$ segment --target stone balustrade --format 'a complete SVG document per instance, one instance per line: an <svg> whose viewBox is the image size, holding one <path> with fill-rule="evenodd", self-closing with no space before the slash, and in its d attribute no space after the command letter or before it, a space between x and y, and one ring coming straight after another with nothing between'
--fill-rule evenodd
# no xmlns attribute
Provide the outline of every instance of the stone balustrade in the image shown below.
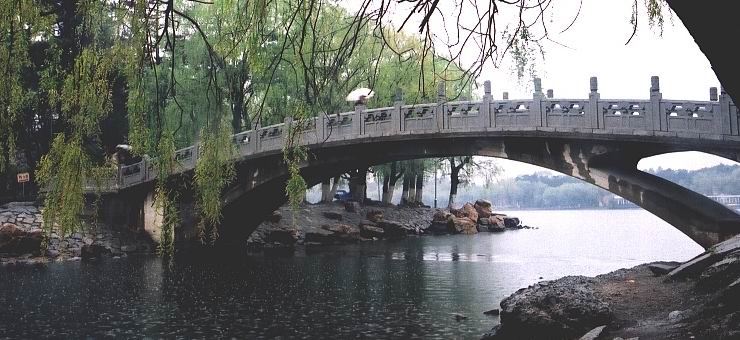
<svg viewBox="0 0 740 340"><path fill-rule="evenodd" d="M461 131L536 131L566 133L626 135L704 139L740 142L740 115L736 106L723 90L717 95L717 88L710 88L710 101L667 100L661 96L658 77L652 77L648 99L601 99L596 76L590 79L590 92L587 99L562 99L554 98L552 89L543 94L540 78L534 80L535 89L531 99L511 100L505 92L503 100L492 99L490 81L484 82L484 99L475 101L447 101L444 83L439 84L437 101L433 103L406 105L398 94L394 107L368 109L358 105L354 111L316 117L299 122L286 118L285 122L235 134L233 139L240 158L265 152L272 152L282 149L285 144L290 125L301 124L299 142L304 145L317 145L326 142L406 134L422 135ZM154 180L157 174L154 162L145 158L141 163L120 167L116 184L118 189ZM195 145L177 151L175 158L178 162L177 172L194 169L199 153Z"/></svg>

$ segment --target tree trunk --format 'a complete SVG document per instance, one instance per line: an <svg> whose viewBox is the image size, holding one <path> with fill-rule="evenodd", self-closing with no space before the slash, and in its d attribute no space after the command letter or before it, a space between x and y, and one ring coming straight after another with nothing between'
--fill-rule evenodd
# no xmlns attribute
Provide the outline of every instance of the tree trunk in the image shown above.
<svg viewBox="0 0 740 340"><path fill-rule="evenodd" d="M423 191L424 177L423 173L418 175L417 174L416 183L416 188L415 201L421 205L423 205Z"/></svg>
<svg viewBox="0 0 740 340"><path fill-rule="evenodd" d="M321 202L324 203L332 202L333 200L333 195L331 191L331 180L330 178L323 181L322 180L321 189Z"/></svg>
<svg viewBox="0 0 740 340"><path fill-rule="evenodd" d="M366 184L367 168L362 169L358 169L355 171L350 172L350 195L353 201L364 202L366 195Z"/></svg>
<svg viewBox="0 0 740 340"><path fill-rule="evenodd" d="M385 176L383 180L382 193L382 197L381 201L386 204L390 203L393 193L393 189L390 185L390 176Z"/></svg>
<svg viewBox="0 0 740 340"><path fill-rule="evenodd" d="M735 52L736 44L730 42L729 37L737 36L738 32L737 17L737 12L734 8L736 2L728 1L701 1L667 0L668 5L677 15L693 38L700 49L708 59L717 77L727 93L732 97L734 102L738 103L740 99L740 70Z"/></svg>
<svg viewBox="0 0 740 340"><path fill-rule="evenodd" d="M459 173L462 168L462 164L456 165L453 156L447 159L450 163L450 189L448 203L448 209L452 209L454 207L458 189L459 182Z"/></svg>
<svg viewBox="0 0 740 340"><path fill-rule="evenodd" d="M340 182L341 176L337 176L332 179L332 184L331 189L329 195L330 202L333 201L335 195L338 189L339 184Z"/></svg>
<svg viewBox="0 0 740 340"><path fill-rule="evenodd" d="M409 193L410 179L408 175L404 175L403 177L402 190L402 196L400 201L400 205L404 205L407 204L409 197Z"/></svg>
<svg viewBox="0 0 740 340"><path fill-rule="evenodd" d="M409 189L407 202L410 203L415 203L416 201L416 184L415 175L410 175L409 178Z"/></svg>

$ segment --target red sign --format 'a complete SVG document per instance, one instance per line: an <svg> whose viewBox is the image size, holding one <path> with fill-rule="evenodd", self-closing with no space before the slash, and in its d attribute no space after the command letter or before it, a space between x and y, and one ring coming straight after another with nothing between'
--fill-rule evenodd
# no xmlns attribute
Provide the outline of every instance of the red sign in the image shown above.
<svg viewBox="0 0 740 340"><path fill-rule="evenodd" d="M29 173L27 172L23 173L18 173L17 176L17 182L20 183L24 183L29 181Z"/></svg>

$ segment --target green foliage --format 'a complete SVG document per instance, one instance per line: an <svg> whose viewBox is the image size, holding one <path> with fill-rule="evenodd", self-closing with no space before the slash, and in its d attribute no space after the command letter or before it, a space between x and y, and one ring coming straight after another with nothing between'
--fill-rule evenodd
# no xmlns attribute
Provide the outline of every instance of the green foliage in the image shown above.
<svg viewBox="0 0 740 340"><path fill-rule="evenodd" d="M85 205L84 190L84 181L91 173L92 164L82 147L82 142L79 136L68 139L63 134L59 134L55 138L49 153L43 156L36 172L37 181L47 190L43 211L45 243L50 237L55 225L58 225L58 233L63 236L82 230L82 223L79 217L82 213Z"/></svg>
<svg viewBox="0 0 740 340"><path fill-rule="evenodd" d="M291 122L288 127L288 138L283 150L283 157L289 172L289 178L286 184L286 194L288 198L288 203L292 210L297 211L305 196L307 185L300 173L301 164L308 159L308 152L307 148L299 144L301 134L306 128L307 119L310 117L309 111L302 105L296 112Z"/></svg>
<svg viewBox="0 0 740 340"><path fill-rule="evenodd" d="M200 146L198 151L199 155L195 170L194 185L198 206L202 221L199 225L199 237L204 241L206 229L210 229L210 238L213 243L218 237L218 225L220 221L222 204L221 195L222 190L235 179L235 166L233 161L236 153L236 149L231 136L231 129L226 120L223 120L214 133L202 132Z"/></svg>
<svg viewBox="0 0 740 340"><path fill-rule="evenodd" d="M177 200L176 193L173 191L168 189L166 185L158 185L155 191L155 211L160 214L162 225L161 223L160 241L157 250L159 255L169 256L174 253L174 231L181 223L177 206Z"/></svg>

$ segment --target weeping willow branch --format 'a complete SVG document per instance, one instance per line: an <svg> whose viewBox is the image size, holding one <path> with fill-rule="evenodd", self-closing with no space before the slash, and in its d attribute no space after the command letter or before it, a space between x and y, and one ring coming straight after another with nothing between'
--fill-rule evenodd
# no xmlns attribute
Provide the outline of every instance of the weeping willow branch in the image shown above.
<svg viewBox="0 0 740 340"><path fill-rule="evenodd" d="M198 151L199 155L195 171L194 182L198 208L201 218L198 228L199 239L205 243L206 239L210 239L211 243L215 242L218 238L218 226L220 222L222 205L221 191L235 179L235 167L233 160L236 153L236 149L230 133L231 127L227 119L222 119L218 129L211 133L201 132L201 143ZM206 234L210 230L208 238Z"/></svg>

